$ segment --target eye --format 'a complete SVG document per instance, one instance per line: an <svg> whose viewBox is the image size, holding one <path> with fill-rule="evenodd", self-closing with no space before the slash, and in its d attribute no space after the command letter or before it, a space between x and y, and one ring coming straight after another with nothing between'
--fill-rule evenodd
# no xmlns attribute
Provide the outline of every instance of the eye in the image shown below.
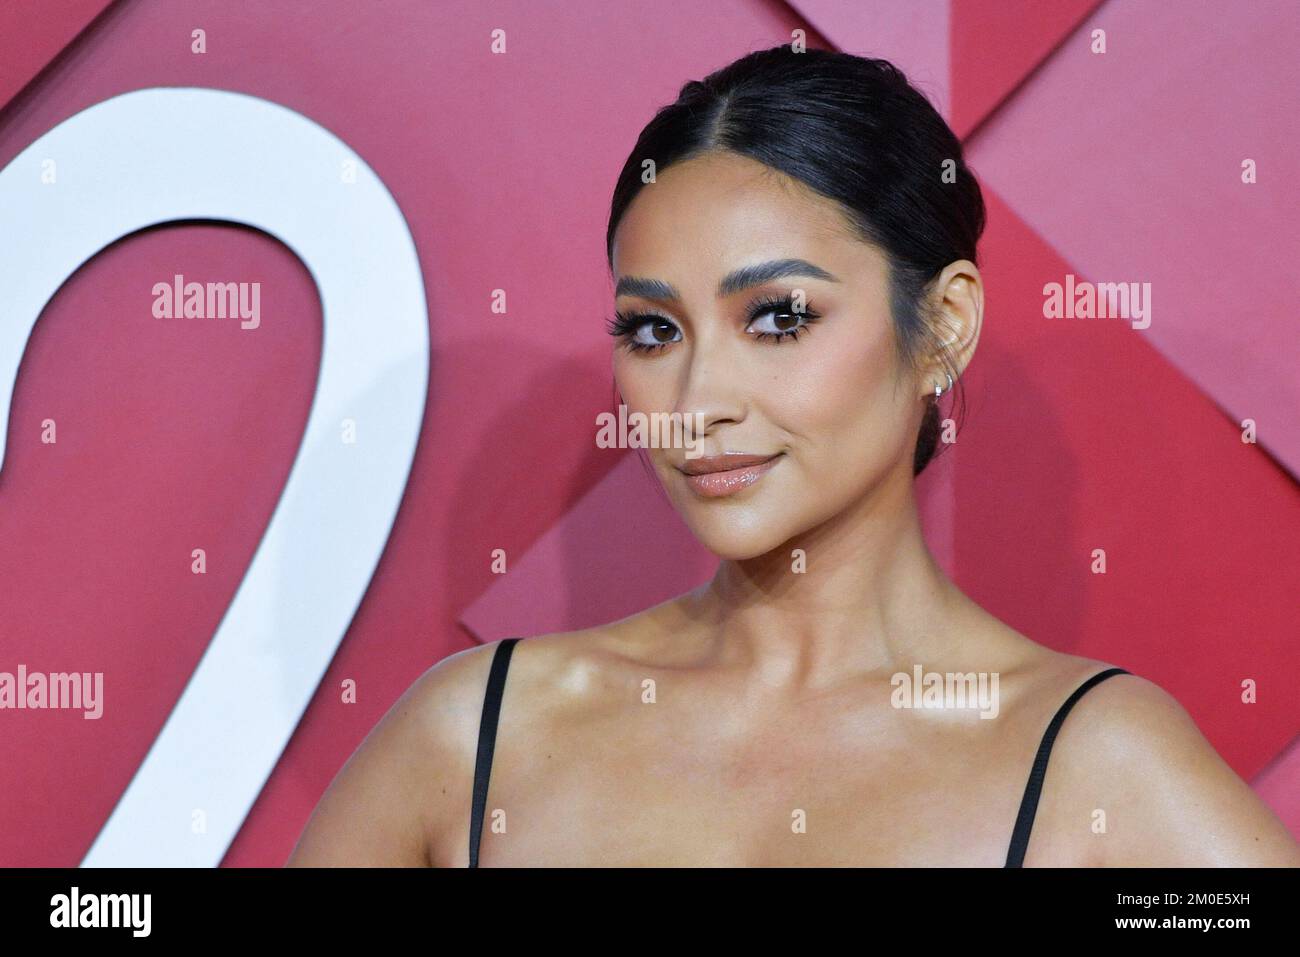
<svg viewBox="0 0 1300 957"><path fill-rule="evenodd" d="M671 321L661 317L654 317L646 320L637 326L632 336L632 342L638 345L651 346L661 346L680 339L680 331Z"/></svg>
<svg viewBox="0 0 1300 957"><path fill-rule="evenodd" d="M631 351L661 350L671 343L681 339L680 329L670 320L662 316L644 313L626 313L618 312L614 318L607 321L607 327L610 334L622 340Z"/></svg>
<svg viewBox="0 0 1300 957"><path fill-rule="evenodd" d="M791 296L760 299L749 307L750 318L745 330L753 333L757 339L778 342L788 339L794 340L802 333L819 317L803 304L803 308L797 308Z"/></svg>

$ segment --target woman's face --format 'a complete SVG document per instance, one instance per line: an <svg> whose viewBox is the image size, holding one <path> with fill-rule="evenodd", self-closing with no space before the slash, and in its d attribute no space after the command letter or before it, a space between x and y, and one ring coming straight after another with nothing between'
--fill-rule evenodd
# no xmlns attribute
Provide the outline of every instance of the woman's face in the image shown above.
<svg viewBox="0 0 1300 957"><path fill-rule="evenodd" d="M862 500L883 481L911 481L913 451L928 386L908 371L898 355L890 312L886 260L879 250L852 235L834 203L778 172L735 154L707 154L672 166L642 188L618 225L613 250L617 313L633 320L614 349L614 376L629 413L701 414L694 448L648 448L648 454L672 502L697 537L721 558L743 559L765 554ZM695 479L682 470L745 464L747 460L707 461L726 453L741 453L768 461ZM750 284L739 270L792 260L785 275Z"/></svg>

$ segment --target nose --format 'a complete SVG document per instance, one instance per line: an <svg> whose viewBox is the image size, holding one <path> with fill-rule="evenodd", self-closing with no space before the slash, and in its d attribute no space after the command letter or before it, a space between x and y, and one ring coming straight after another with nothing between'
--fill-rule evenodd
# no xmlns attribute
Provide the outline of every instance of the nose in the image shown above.
<svg viewBox="0 0 1300 957"><path fill-rule="evenodd" d="M697 342L681 372L682 380L677 403L673 411L682 415L684 422L699 423L699 439L711 435L721 426L743 422L747 408L741 371L735 358L704 348Z"/></svg>

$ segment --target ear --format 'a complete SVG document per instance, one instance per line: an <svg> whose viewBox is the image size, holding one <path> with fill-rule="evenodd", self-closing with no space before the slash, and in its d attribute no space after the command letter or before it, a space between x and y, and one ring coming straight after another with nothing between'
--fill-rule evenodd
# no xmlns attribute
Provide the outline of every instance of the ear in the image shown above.
<svg viewBox="0 0 1300 957"><path fill-rule="evenodd" d="M936 343L944 345L953 366L953 374L959 376L970 362L978 342L982 323L984 296L982 278L977 266L973 262L963 259L949 264L935 280L931 294L935 324L934 333ZM945 372L949 371L936 356L928 370L930 378L929 391L937 384L947 389Z"/></svg>

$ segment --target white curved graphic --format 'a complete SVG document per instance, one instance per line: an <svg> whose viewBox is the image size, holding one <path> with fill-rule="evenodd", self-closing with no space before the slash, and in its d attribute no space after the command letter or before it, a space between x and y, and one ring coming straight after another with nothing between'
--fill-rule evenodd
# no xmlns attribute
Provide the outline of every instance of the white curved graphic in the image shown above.
<svg viewBox="0 0 1300 957"><path fill-rule="evenodd" d="M399 207L371 169L334 135L295 111L249 95L201 88L154 88L127 93L85 109L36 140L0 172L0 465L18 368L37 316L66 279L103 247L141 228L180 219L205 219L247 224L278 238L300 257L319 288L325 330L318 384L301 445L269 526L219 628L150 751L84 859L82 866L217 866L288 742L366 591L399 507L417 444L427 393L429 356L426 303L416 249ZM42 163L56 161L57 183L41 183ZM343 442L343 420L355 420L356 443ZM345 161L356 162L354 183L340 175ZM153 294L141 289L141 308L147 316ZM180 554L159 561L189 561Z"/></svg>

